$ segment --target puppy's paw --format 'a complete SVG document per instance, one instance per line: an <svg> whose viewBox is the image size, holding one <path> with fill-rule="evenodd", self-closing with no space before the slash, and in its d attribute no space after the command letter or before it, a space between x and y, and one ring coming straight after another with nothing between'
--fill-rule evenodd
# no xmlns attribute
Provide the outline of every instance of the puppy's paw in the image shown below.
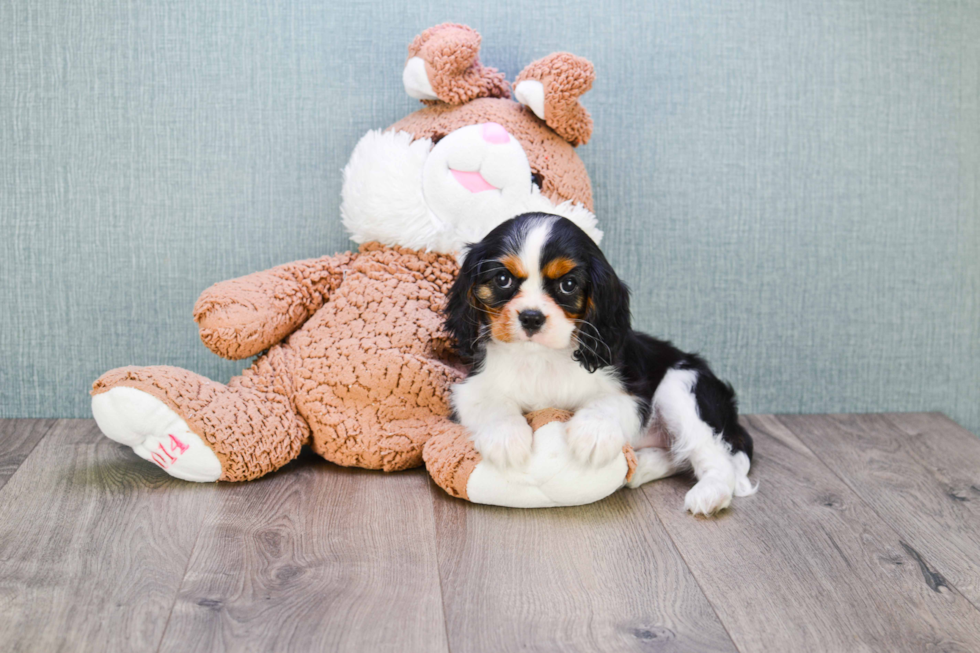
<svg viewBox="0 0 980 653"><path fill-rule="evenodd" d="M498 422L488 425L479 432L474 439L474 446L484 459L498 467L520 467L526 464L532 453L532 429L523 417L519 416L515 418Z"/></svg>
<svg viewBox="0 0 980 653"><path fill-rule="evenodd" d="M725 481L715 478L704 478L696 483L694 487L685 496L685 509L696 515L700 514L709 516L728 507L732 501L733 489Z"/></svg>
<svg viewBox="0 0 980 653"><path fill-rule="evenodd" d="M589 464L599 467L606 465L622 452L623 446L627 443L627 439L620 424L614 420L595 415L589 411L580 411L568 422L566 431L568 444L573 457L583 464Z"/></svg>

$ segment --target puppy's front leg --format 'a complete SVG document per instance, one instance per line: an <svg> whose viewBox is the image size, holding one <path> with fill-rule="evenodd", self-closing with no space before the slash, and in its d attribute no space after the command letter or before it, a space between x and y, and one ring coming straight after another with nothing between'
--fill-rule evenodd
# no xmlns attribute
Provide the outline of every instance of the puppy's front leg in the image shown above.
<svg viewBox="0 0 980 653"><path fill-rule="evenodd" d="M479 375L453 386L452 403L460 423L469 430L476 450L496 467L523 466L530 457L532 448L532 430L517 403L487 390Z"/></svg>
<svg viewBox="0 0 980 653"><path fill-rule="evenodd" d="M602 466L610 462L621 452L623 447L640 433L640 414L636 401L632 396L622 393L602 396L591 401L577 411L567 426L567 438L570 449L574 457L582 463Z"/></svg>

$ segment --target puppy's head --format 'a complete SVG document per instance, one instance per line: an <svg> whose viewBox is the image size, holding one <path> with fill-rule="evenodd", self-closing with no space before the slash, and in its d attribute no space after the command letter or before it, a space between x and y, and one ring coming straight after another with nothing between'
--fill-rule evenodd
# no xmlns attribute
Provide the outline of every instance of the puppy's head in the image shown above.
<svg viewBox="0 0 980 653"><path fill-rule="evenodd" d="M594 241L570 220L550 214L528 213L506 221L488 234L482 241L467 248L460 273L451 291L446 313L446 327L456 340L461 356L470 360L478 359L487 341L504 343L529 342L553 349L569 349L580 363L591 372L611 363L630 325L629 291L617 276Z"/></svg>

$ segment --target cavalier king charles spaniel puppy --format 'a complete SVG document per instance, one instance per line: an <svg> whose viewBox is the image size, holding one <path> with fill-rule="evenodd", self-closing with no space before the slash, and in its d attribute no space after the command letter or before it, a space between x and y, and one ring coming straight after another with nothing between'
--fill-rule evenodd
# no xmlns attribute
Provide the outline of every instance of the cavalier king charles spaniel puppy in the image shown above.
<svg viewBox="0 0 980 653"><path fill-rule="evenodd" d="M686 495L685 507L694 514L712 514L727 507L733 497L755 492L747 477L753 450L752 438L738 422L735 394L730 385L718 379L701 357L678 350L669 343L632 330L628 289L615 273L595 242L567 218L532 212L507 221L466 249L458 278L451 289L446 311L446 330L455 338L460 356L471 366L469 376L451 389L454 418L471 432L476 450L495 466L522 466L532 454L532 431L522 414L550 407L575 412L566 429L571 454L584 465L602 465L611 461L628 442L636 450L638 465L631 487L690 468L698 481Z"/></svg>

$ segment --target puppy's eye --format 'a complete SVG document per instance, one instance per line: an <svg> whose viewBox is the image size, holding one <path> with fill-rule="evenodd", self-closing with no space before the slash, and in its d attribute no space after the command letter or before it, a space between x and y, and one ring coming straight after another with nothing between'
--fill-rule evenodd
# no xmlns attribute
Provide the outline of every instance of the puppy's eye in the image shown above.
<svg viewBox="0 0 980 653"><path fill-rule="evenodd" d="M532 184L536 185L539 189L543 187L544 178L541 173L532 171L531 178Z"/></svg>
<svg viewBox="0 0 980 653"><path fill-rule="evenodd" d="M493 280L494 284L501 289L506 289L510 288L513 284L513 278L510 274L505 272L501 272L496 275Z"/></svg>
<svg viewBox="0 0 980 653"><path fill-rule="evenodd" d="M569 277L565 277L559 284L559 288L562 293L567 294L571 294L575 292L578 288L578 282L575 278Z"/></svg>

